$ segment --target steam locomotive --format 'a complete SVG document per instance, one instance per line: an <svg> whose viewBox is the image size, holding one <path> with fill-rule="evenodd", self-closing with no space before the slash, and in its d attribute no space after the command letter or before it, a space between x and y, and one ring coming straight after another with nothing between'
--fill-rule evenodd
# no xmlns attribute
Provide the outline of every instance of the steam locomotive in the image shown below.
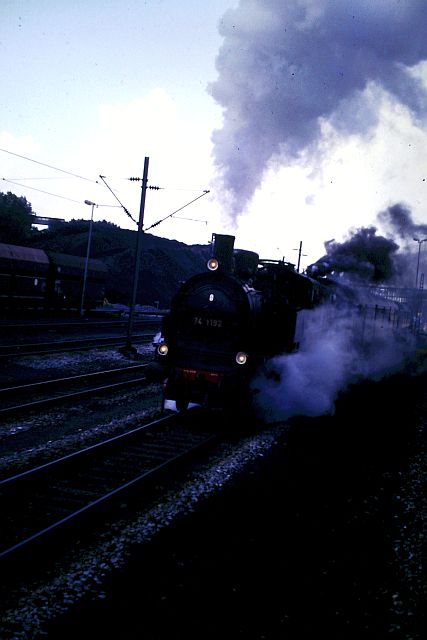
<svg viewBox="0 0 427 640"><path fill-rule="evenodd" d="M169 314L164 318L160 340L157 345L157 360L163 365L165 374L163 406L167 409L180 410L196 405L219 407L238 404L248 399L250 379L258 368L269 358L279 353L291 353L297 349L303 326L302 312L326 301L334 302L336 295L330 281L321 282L297 272L292 264L284 261L260 260L256 252L234 249L234 236L212 234L212 255L207 264L207 272L197 274L185 282L172 300Z"/></svg>
<svg viewBox="0 0 427 640"><path fill-rule="evenodd" d="M89 310L104 302L107 267L99 260L89 259L86 271L86 262L85 258L33 248L0 243L0 311L13 312L39 309L47 311L72 310L80 308L85 270L86 274L84 307Z"/></svg>

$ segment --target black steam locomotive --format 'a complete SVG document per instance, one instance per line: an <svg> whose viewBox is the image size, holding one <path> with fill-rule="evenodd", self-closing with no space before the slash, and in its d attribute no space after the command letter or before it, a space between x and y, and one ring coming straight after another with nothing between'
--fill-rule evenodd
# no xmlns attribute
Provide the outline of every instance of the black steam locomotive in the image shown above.
<svg viewBox="0 0 427 640"><path fill-rule="evenodd" d="M85 258L33 248L0 243L0 311L6 313L33 310L58 311L79 309L81 304L83 283L85 278L84 309L92 309L103 302L105 295L105 283L108 270L100 260L89 259L87 266Z"/></svg>
<svg viewBox="0 0 427 640"><path fill-rule="evenodd" d="M165 374L164 393L164 408L181 410L196 405L223 407L245 401L249 391L249 381L258 367L270 357L279 353L290 353L297 349L301 330L300 311L310 309L324 301L334 301L335 291L326 281L322 283L297 272L292 264L282 261L260 260L258 254L250 251L234 250L234 236L213 234L212 255L207 264L207 272L196 275L184 283L172 301L169 314L164 318L161 338L157 346L157 359L164 367Z"/></svg>

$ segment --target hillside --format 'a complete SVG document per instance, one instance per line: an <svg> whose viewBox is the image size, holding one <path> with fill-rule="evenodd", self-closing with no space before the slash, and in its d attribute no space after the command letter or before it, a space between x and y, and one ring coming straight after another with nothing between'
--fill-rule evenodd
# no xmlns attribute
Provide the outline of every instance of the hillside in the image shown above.
<svg viewBox="0 0 427 640"><path fill-rule="evenodd" d="M141 265L136 303L146 305L158 305L162 308L167 308L172 297L183 280L205 269L206 261L210 255L210 245L189 245L144 233L141 238ZM106 296L109 302L128 304L133 286L137 232L120 228L104 221L93 223L90 257L101 260L107 267L109 272L106 290ZM35 233L31 239L31 246L48 250L86 257L89 226L88 222L74 220L68 223L58 222L49 229Z"/></svg>

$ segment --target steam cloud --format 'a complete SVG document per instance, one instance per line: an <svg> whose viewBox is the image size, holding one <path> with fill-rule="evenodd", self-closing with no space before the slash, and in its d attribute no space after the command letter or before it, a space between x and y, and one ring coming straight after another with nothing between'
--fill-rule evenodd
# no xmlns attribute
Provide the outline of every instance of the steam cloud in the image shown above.
<svg viewBox="0 0 427 640"><path fill-rule="evenodd" d="M336 397L351 384L364 379L379 379L398 370L413 347L413 336L408 333L408 341L399 342L394 339L391 326L385 327L387 317L382 318L382 328L372 314L362 315L358 318L342 311L341 316L335 307L321 307L306 312L305 337L298 352L290 355L281 355L271 359L253 382L252 388L256 412L266 422L284 421L296 415L315 416L334 413Z"/></svg>
<svg viewBox="0 0 427 640"><path fill-rule="evenodd" d="M224 114L223 128L213 133L214 159L230 201L231 213L237 214L252 196L270 163L287 164L303 158L305 152L314 151L320 136L322 120L328 120L339 131L345 134L365 132L376 123L377 113L374 101L380 87L420 117L427 111L426 94L419 80L410 72L410 68L427 58L427 39L420 25L427 24L427 3L423 0L288 0L241 0L237 9L227 11L220 25L220 32L224 40L217 59L218 80L210 85L210 93L223 108Z"/></svg>
<svg viewBox="0 0 427 640"><path fill-rule="evenodd" d="M400 202L377 214L377 219L392 237L385 237L378 234L374 226L351 231L347 240L341 243L332 240L325 243L326 255L308 268L309 274L336 279L351 288L353 296L358 296L353 302L362 304L362 310L355 314L355 305L346 308L341 303L301 312L304 316L304 335L299 352L289 355L281 355L271 359L253 382L256 410L265 421L285 420L295 415L316 416L333 412L336 398L351 383L365 378L378 379L401 369L416 345L416 337L410 329L414 318L412 311L405 319L393 304L384 300L384 306L375 307L377 300L370 299L369 289L358 289L357 285L386 283L401 287L414 287L415 259L418 248L414 246L414 236L427 237L427 225L414 223L409 209ZM408 325L404 338L394 332L396 319ZM413 373L425 371L421 361Z"/></svg>
<svg viewBox="0 0 427 640"><path fill-rule="evenodd" d="M427 39L421 25L427 24L427 3L422 0L241 0L239 6L225 14L219 30L224 40L217 59L218 80L210 85L210 93L223 109L223 127L213 133L214 158L227 199L230 213L236 215L241 212L260 184L267 169L304 161L321 149L322 124L329 122L341 135L366 134L378 121L378 97L384 91L411 111L413 117L423 117L427 112L427 94L421 82L411 70L427 57ZM298 353L274 357L254 382L253 388L259 412L268 420L283 420L295 415L318 415L332 411L337 394L360 376L380 376L401 365L409 345L399 344L384 332L375 333L375 325L364 319L363 338L371 331L370 341L361 343L361 327L354 324L345 313L340 318L334 308L332 318L325 322L326 308L307 312L306 337ZM386 283L398 286L414 286L415 246L412 237L427 235L427 225L415 225L405 204L396 204L378 215L378 222L387 234L380 235L376 226L354 230L346 241L325 243L326 255L315 264L317 268L344 278L347 283Z"/></svg>

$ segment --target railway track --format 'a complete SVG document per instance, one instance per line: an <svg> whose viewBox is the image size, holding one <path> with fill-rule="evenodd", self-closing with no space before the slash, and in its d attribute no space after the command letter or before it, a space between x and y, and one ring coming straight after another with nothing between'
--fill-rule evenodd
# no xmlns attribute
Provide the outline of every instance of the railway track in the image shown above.
<svg viewBox="0 0 427 640"><path fill-rule="evenodd" d="M2 524L0 538L0 568L12 578L23 557L26 563L35 550L45 549L42 553L50 553L42 544L49 541L49 551L59 545L65 534L78 523L78 536L83 535L86 529L90 529L88 515L95 516L97 521L101 519L98 512L101 506L113 505L116 498L126 496L137 486L139 504L153 479L158 479L160 473L167 471L173 476L173 468L180 463L191 459L217 440L217 435L206 430L206 423L201 427L202 417L197 418L197 429L193 417L187 416L187 420L192 420L192 427L186 426L185 414L178 416L167 416L58 459L0 481L0 507L2 515Z"/></svg>
<svg viewBox="0 0 427 640"><path fill-rule="evenodd" d="M0 327L2 335L11 334L25 334L23 335L40 334L41 332L72 333L78 331L98 331L118 328L121 329L128 329L128 319L92 319L88 318L84 320L79 319L45 320L40 318L36 321L32 320L24 321L20 320L12 321L0 321ZM161 322L164 312L157 314L148 314L144 317L138 316L134 318L133 327L151 327L158 326Z"/></svg>
<svg viewBox="0 0 427 640"><path fill-rule="evenodd" d="M0 345L0 358L11 358L35 355L42 355L74 351L89 350L95 348L118 346L125 346L125 339L122 335L112 337L100 337L84 338L80 339L18 344L6 344ZM135 344L149 344L153 339L156 332L150 331L149 333L137 334L132 336L132 342Z"/></svg>
<svg viewBox="0 0 427 640"><path fill-rule="evenodd" d="M149 364L137 364L130 366L71 376L19 385L0 389L0 417L4 419L20 412L43 408L64 402L91 396L97 394L111 392L138 384L143 385L147 383L146 371Z"/></svg>
<svg viewBox="0 0 427 640"><path fill-rule="evenodd" d="M0 358L7 358L32 355L89 349L110 346L124 346L127 339L125 322L117 320L103 320L101 321L87 321L49 322L0 324ZM131 338L133 343L141 344L150 342L159 330L161 321L159 316L155 318L137 318L134 323L134 332Z"/></svg>

